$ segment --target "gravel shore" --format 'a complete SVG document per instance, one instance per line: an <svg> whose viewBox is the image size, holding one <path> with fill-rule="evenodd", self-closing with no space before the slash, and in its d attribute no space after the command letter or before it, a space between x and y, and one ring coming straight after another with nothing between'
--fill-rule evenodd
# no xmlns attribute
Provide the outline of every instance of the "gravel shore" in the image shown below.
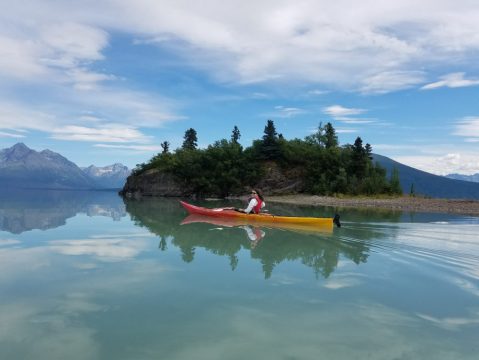
<svg viewBox="0 0 479 360"><path fill-rule="evenodd" d="M435 199L415 197L379 198L356 197L348 198L341 198L320 196L308 195L289 195L287 196L267 196L266 202L279 203L285 203L301 205L326 206L364 208L371 208L418 212L427 212L450 213L466 215L479 216L479 201L475 200L467 200Z"/></svg>

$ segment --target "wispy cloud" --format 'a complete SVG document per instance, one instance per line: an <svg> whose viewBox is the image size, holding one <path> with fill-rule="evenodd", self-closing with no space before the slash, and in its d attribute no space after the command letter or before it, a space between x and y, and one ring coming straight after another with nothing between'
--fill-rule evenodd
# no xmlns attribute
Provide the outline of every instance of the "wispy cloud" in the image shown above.
<svg viewBox="0 0 479 360"><path fill-rule="evenodd" d="M368 110L357 108L350 108L344 107L340 105L333 105L326 107L321 111L326 114L330 116L335 120L343 123L353 125L366 124L370 124L376 122L376 119L366 118L362 118L354 117L352 116L363 114ZM350 132L354 132L357 130L347 129L343 129L341 132L345 133ZM337 131L338 133L341 131Z"/></svg>
<svg viewBox="0 0 479 360"><path fill-rule="evenodd" d="M479 163L477 159L477 155L473 153L468 153L460 151L445 153L424 155L426 154L399 156L394 156L393 159L399 162L424 171L438 175L445 175L453 173L458 173L468 175L479 173ZM422 151L419 148L418 151Z"/></svg>
<svg viewBox="0 0 479 360"><path fill-rule="evenodd" d="M358 133L358 130L356 129L350 129L342 128L338 128L337 130L336 128L336 133L341 134Z"/></svg>
<svg viewBox="0 0 479 360"><path fill-rule="evenodd" d="M452 73L442 76L439 81L431 83L420 88L423 90L427 90L439 88L444 87L455 88L464 87L475 86L479 85L479 79L465 79L465 72L458 72L456 73Z"/></svg>
<svg viewBox="0 0 479 360"><path fill-rule="evenodd" d="M459 136L465 137L468 141L475 141L479 140L479 117L466 117L456 123L455 128L453 134Z"/></svg>
<svg viewBox="0 0 479 360"><path fill-rule="evenodd" d="M97 87L101 83L108 80L113 80L117 78L115 76L101 73L93 72L83 68L76 68L67 72L71 82L73 83L75 89L82 90L91 90Z"/></svg>
<svg viewBox="0 0 479 360"><path fill-rule="evenodd" d="M329 93L330 91L325 90L313 89L315 90L311 90L307 92L308 95L317 96L319 96L324 95Z"/></svg>
<svg viewBox="0 0 479 360"><path fill-rule="evenodd" d="M24 138L25 136L26 135L11 133L0 131L0 137L15 138Z"/></svg>
<svg viewBox="0 0 479 360"><path fill-rule="evenodd" d="M364 113L366 111L365 109L353 108L347 108L340 105L333 105L325 108L323 108L323 112L335 118L339 118L351 115L356 115Z"/></svg>
<svg viewBox="0 0 479 360"><path fill-rule="evenodd" d="M424 82L424 73L420 71L384 71L367 77L363 80L360 89L361 93L376 94L382 94L414 87L416 85Z"/></svg>
<svg viewBox="0 0 479 360"><path fill-rule="evenodd" d="M375 119L363 118L354 118L342 116L338 116L333 118L336 120L348 124L368 124L376 122L376 120Z"/></svg>
<svg viewBox="0 0 479 360"><path fill-rule="evenodd" d="M122 145L100 144L95 144L94 147L110 149L127 150L131 151L129 150L140 152L157 152L161 150L161 146L149 145Z"/></svg>
<svg viewBox="0 0 479 360"><path fill-rule="evenodd" d="M277 106L275 106L276 114L273 116L277 117L288 118L296 116L305 113L306 111L302 109L293 107Z"/></svg>
<svg viewBox="0 0 479 360"><path fill-rule="evenodd" d="M310 83L327 84L344 89L372 93L382 93L414 86L422 81L424 63L448 64L451 54L459 58L479 49L477 10L475 4L465 0L454 2L425 0L420 2L409 0L379 4L369 0L352 16L338 8L338 4L322 1L301 3L294 6L288 3L243 1L241 7L233 12L225 2L212 0L205 3L191 3L141 0L134 3L119 1L95 4L87 9L79 3L60 1L45 1L40 5L32 1L26 6L11 6L3 12L14 31L5 35L0 59L4 72L27 77L57 68L75 67L103 59L110 37L109 32L119 31L125 34L134 34L136 42L148 46L166 46L215 76L241 83L264 81L288 81L292 79ZM29 19L22 22L10 19Z"/></svg>
<svg viewBox="0 0 479 360"><path fill-rule="evenodd" d="M103 126L94 128L93 127L75 126L72 125L54 129L53 128L51 137L55 139L77 141L102 142L124 143L131 142L138 142L142 143L147 142L151 139L143 134L136 128L119 124L107 124Z"/></svg>

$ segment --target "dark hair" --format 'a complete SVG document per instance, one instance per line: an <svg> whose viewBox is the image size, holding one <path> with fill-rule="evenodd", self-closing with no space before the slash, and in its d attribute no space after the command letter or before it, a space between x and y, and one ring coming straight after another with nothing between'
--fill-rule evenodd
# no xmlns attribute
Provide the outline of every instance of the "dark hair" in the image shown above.
<svg viewBox="0 0 479 360"><path fill-rule="evenodd" d="M253 187L252 191L256 192L256 193L261 200L264 201L264 198L262 192L257 189L254 189Z"/></svg>

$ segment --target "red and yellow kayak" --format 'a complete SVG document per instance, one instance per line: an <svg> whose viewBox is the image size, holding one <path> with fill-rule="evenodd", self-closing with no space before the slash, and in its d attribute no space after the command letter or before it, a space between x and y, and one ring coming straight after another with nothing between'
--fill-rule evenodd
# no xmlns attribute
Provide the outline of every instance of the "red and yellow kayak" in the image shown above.
<svg viewBox="0 0 479 360"><path fill-rule="evenodd" d="M228 223L232 225L251 224L263 225L276 227L302 229L307 230L312 230L316 229L321 230L333 229L333 222L339 224L339 219L327 218L301 217L279 216L268 214L247 214L229 209L217 208L213 209L196 206L180 200L181 205L187 210L189 214L220 219L228 219Z"/></svg>

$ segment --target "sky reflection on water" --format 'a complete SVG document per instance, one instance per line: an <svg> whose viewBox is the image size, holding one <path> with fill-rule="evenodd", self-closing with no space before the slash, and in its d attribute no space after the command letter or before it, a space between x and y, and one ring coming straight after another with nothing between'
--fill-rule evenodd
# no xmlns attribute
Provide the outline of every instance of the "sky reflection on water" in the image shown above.
<svg viewBox="0 0 479 360"><path fill-rule="evenodd" d="M304 233L281 229L259 228L264 233L256 245L244 228L202 223L179 225L186 216L175 200L124 201L112 194L96 199L93 195L86 203L87 208L99 209L95 214L84 212L75 200L62 198L64 206L72 201L73 214L55 227L2 228L0 232L0 359L129 359L134 358L203 359L286 358L319 359L369 358L374 359L476 359L478 349L479 314L479 257L478 226L441 215L413 215L415 222L404 220L405 214L343 213L344 226L329 233ZM3 216L21 211L31 217L28 202L23 201L0 206ZM47 219L53 212L37 210L34 222L18 221L24 224L53 224ZM318 216L319 209L298 208L298 213ZM46 209L56 207L45 202ZM104 214L124 214L119 217Z"/></svg>

